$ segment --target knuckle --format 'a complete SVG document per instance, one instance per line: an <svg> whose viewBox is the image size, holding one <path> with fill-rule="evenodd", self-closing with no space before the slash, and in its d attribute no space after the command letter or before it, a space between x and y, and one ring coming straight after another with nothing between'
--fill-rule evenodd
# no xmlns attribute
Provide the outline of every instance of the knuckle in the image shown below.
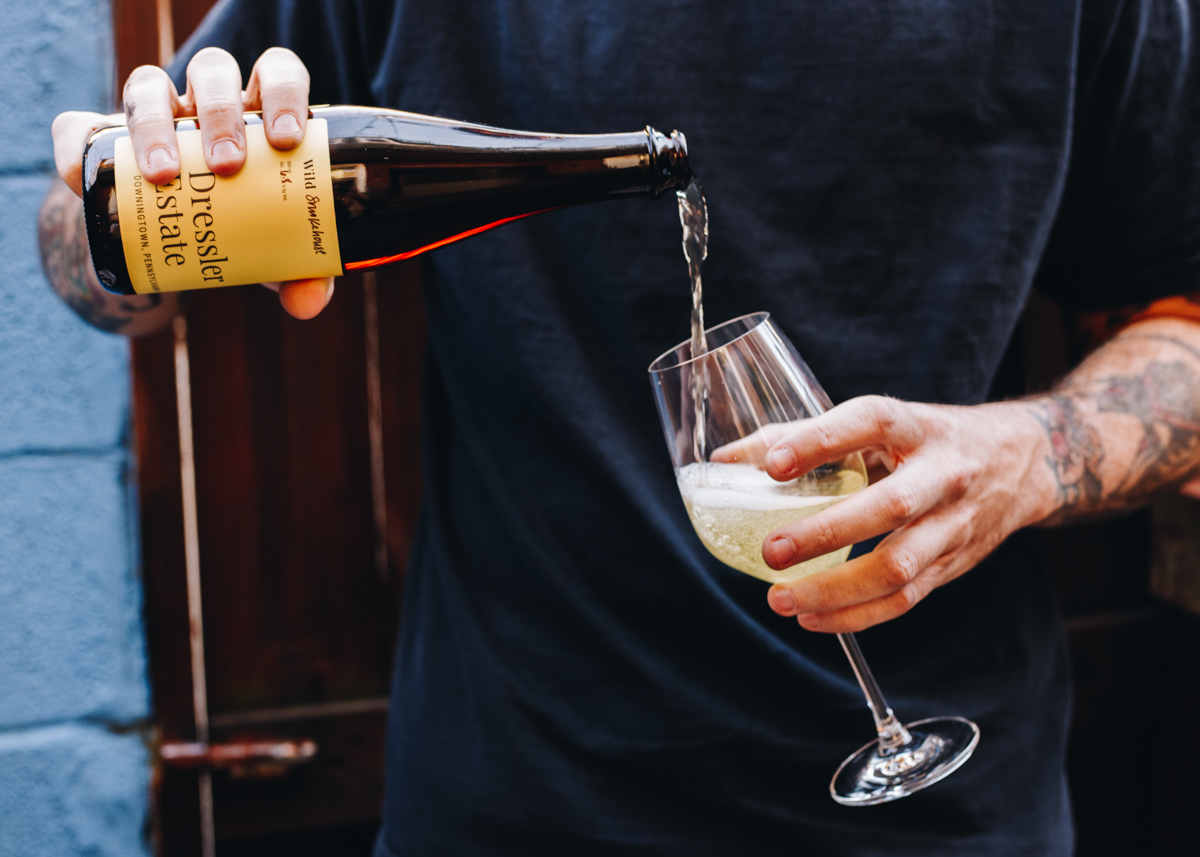
<svg viewBox="0 0 1200 857"><path fill-rule="evenodd" d="M951 530L948 547L952 551L960 551L974 540L975 529L970 518L963 516ZM998 544L1002 537L993 530L989 529L989 537L985 541Z"/></svg>
<svg viewBox="0 0 1200 857"><path fill-rule="evenodd" d="M262 93L264 98L269 98L279 101L306 101L308 93L307 81L303 82L293 78L284 79L267 79L262 82Z"/></svg>
<svg viewBox="0 0 1200 857"><path fill-rule="evenodd" d="M814 522L815 530L811 538L812 544L823 555L843 546L840 537L840 529L834 522L826 520L819 520Z"/></svg>
<svg viewBox="0 0 1200 857"><path fill-rule="evenodd" d="M187 76L191 89L199 99L207 100L218 95L223 95L228 98L241 97L241 74L236 62L230 56L227 61L212 60L198 64L199 54L188 66Z"/></svg>
<svg viewBox="0 0 1200 857"><path fill-rule="evenodd" d="M908 585L899 590L896 596L897 605L901 613L906 613L914 607L921 599L921 595L916 586Z"/></svg>
<svg viewBox="0 0 1200 857"><path fill-rule="evenodd" d="M967 493L971 486L975 475L972 468L961 463L957 463L949 466L946 472L944 481L946 493L953 499L959 499Z"/></svg>
<svg viewBox="0 0 1200 857"><path fill-rule="evenodd" d="M211 119L215 117L242 113L242 104L240 97L236 99L223 93L208 95L202 102L197 104L197 111L201 117Z"/></svg>
<svg viewBox="0 0 1200 857"><path fill-rule="evenodd" d="M908 551L903 549L893 549L886 552L883 556L882 572L887 585L902 592L910 588L909 585L916 576L919 570L919 563L916 557Z"/></svg>
<svg viewBox="0 0 1200 857"><path fill-rule="evenodd" d="M837 430L827 421L816 420L812 425L814 445L823 453L837 447L839 438Z"/></svg>
<svg viewBox="0 0 1200 857"><path fill-rule="evenodd" d="M897 482L893 485L889 485L885 481L886 492L884 496L888 519L898 524L907 522L915 516L919 508L919 499L915 490L911 485L905 482Z"/></svg>
<svg viewBox="0 0 1200 857"><path fill-rule="evenodd" d="M141 104L137 110L130 113L127 118L127 123L131 134L141 136L148 129L160 128L164 134L171 126L172 115L158 104Z"/></svg>
<svg viewBox="0 0 1200 857"><path fill-rule="evenodd" d="M863 403L868 419L881 430L886 432L892 430L896 425L899 419L897 403L893 400L883 396L867 396L863 398Z"/></svg>

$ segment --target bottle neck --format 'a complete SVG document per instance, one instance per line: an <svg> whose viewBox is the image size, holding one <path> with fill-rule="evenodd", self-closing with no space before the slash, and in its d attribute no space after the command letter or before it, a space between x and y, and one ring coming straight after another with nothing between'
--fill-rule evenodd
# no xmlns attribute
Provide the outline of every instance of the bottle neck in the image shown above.
<svg viewBox="0 0 1200 857"><path fill-rule="evenodd" d="M654 196L668 189L682 190L689 184L693 176L689 163L686 138L683 133L674 130L669 137L647 125L646 132L649 141L654 179Z"/></svg>
<svg viewBox="0 0 1200 857"><path fill-rule="evenodd" d="M452 154L464 164L500 160L512 164L515 160L557 162L562 166L550 169L563 175L587 171L589 162L628 192L640 192L655 196L664 191L685 188L692 176L688 160L686 137L676 130L668 136L648 126L642 132L582 135L547 134L503 129L388 109L348 106L319 106L311 109L311 116L328 120L331 148L355 151L366 148L391 150L390 160L404 161L435 149Z"/></svg>

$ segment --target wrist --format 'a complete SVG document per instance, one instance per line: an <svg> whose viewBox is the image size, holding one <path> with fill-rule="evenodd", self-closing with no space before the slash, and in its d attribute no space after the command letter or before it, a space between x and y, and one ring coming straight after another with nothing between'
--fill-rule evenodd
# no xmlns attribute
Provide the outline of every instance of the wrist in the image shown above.
<svg viewBox="0 0 1200 857"><path fill-rule="evenodd" d="M1013 501L1011 520L1013 531L1042 523L1059 511L1062 501L1053 468L1049 465L1054 434L1048 432L1038 413L1042 410L1053 410L1052 397L1046 396L1028 400L1022 400L985 405L984 418L990 421L998 435L1002 454L1000 458Z"/></svg>
<svg viewBox="0 0 1200 857"><path fill-rule="evenodd" d="M151 334L168 328L176 316L185 310L190 301L189 296L177 293L123 296L109 293L98 282L91 262L83 222L83 203L64 183L54 182L39 213L38 226L39 248L44 272L51 288L61 300L85 322L101 330L133 337Z"/></svg>
<svg viewBox="0 0 1200 857"><path fill-rule="evenodd" d="M1093 410L1086 399L1060 391L1013 403L1024 408L1026 428L1035 436L1034 457L1029 473L1028 492L1032 516L1029 524L1056 525L1071 516L1095 514L1104 503L1101 467L1104 457L1102 442L1096 428L1088 418Z"/></svg>

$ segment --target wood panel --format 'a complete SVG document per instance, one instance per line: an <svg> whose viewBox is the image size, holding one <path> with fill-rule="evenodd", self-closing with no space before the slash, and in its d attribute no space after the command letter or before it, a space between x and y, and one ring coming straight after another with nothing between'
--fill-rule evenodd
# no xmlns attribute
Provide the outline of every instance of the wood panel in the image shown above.
<svg viewBox="0 0 1200 857"><path fill-rule="evenodd" d="M115 72L116 76L114 91L119 105L123 83L134 68L147 64L159 64L159 38L157 20L157 0L112 0L112 17L114 33ZM212 5L204 0L208 7Z"/></svg>
<svg viewBox="0 0 1200 857"><path fill-rule="evenodd" d="M274 295L260 288L219 290L200 295L188 315L209 704L215 740L311 738L322 748L315 762L276 780L237 780L220 773L214 779L217 831L221 842L307 827L331 827L377 820L381 803L384 717L380 701L387 696L405 561L420 505L418 422L424 327L418 269L411 265L378 272L389 571L382 579L375 565L370 456L368 446L364 299L360 275L340 280L329 308L313 321L299 322L283 314ZM157 725L164 740L193 739L172 341L168 334L134 342L135 412L149 649ZM161 854L195 854L196 775L166 770L158 776ZM295 719L285 708L367 701L373 711ZM222 726L248 714L255 724Z"/></svg>
<svg viewBox="0 0 1200 857"><path fill-rule="evenodd" d="M200 294L188 314L209 703L214 740L312 738L320 745L316 761L275 779L238 779L223 771L214 776L215 817L221 854L368 854L380 811L386 700L405 561L419 510L419 403L424 321L417 266L402 266L377 274L387 509L387 576L381 577L375 563L362 278L340 280L331 307L313 322L297 322L283 314L274 295L255 287ZM157 740L174 741L194 739L172 334L167 333L133 342L132 361L147 633ZM200 854L196 774L156 766L153 833L158 853L171 856ZM156 0L113 0L117 87L133 68L160 59ZM213 3L174 1L171 8L175 45L183 42ZM346 714L335 707L365 703L366 710ZM306 720L294 717L295 705L310 706Z"/></svg>
<svg viewBox="0 0 1200 857"><path fill-rule="evenodd" d="M207 13L215 3L215 0L171 0L173 41L176 47L182 46L194 31ZM244 69L243 73L244 77L248 77L250 69Z"/></svg>
<svg viewBox="0 0 1200 857"><path fill-rule="evenodd" d="M282 314L276 295L261 288L221 290L205 296L189 313L199 521L204 574L210 710L213 716L248 709L384 695L398 600L397 576L383 583L374 569L370 458L368 446L365 342L361 278L340 281L334 300L318 318L302 323Z"/></svg>

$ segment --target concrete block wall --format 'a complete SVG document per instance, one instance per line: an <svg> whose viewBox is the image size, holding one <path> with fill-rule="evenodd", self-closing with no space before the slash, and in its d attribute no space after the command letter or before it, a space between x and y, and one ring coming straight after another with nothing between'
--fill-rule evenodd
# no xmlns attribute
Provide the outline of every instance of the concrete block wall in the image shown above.
<svg viewBox="0 0 1200 857"><path fill-rule="evenodd" d="M0 857L127 857L144 854L150 766L143 733L149 707L126 440L129 403L128 342L85 326L51 293L41 273L36 242L36 214L54 173L49 124L61 109L107 109L111 101L111 29L107 0L0 0L0 275Z"/></svg>

